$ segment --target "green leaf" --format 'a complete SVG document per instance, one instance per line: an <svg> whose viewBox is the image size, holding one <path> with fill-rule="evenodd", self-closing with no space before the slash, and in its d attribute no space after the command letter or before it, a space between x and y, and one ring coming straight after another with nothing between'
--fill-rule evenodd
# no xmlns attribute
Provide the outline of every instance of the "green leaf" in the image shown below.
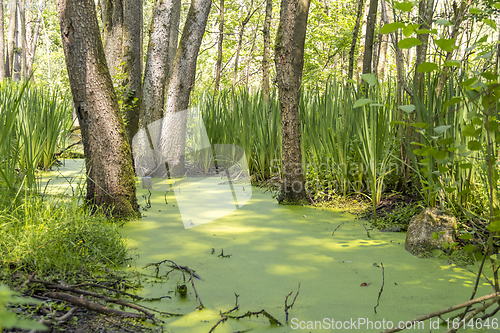
<svg viewBox="0 0 500 333"><path fill-rule="evenodd" d="M399 41L398 44L399 48L402 49L408 49L414 46L421 45L422 43L419 39L414 37L409 37L411 38L406 38Z"/></svg>
<svg viewBox="0 0 500 333"><path fill-rule="evenodd" d="M454 138L444 138L438 141L441 145L450 145L454 143Z"/></svg>
<svg viewBox="0 0 500 333"><path fill-rule="evenodd" d="M476 8L472 7L474 8L470 8L469 11L472 14L479 14L483 13L483 10L479 9L480 8Z"/></svg>
<svg viewBox="0 0 500 333"><path fill-rule="evenodd" d="M439 239L439 235L435 232L433 232L433 234L431 238L431 239L435 239L438 240Z"/></svg>
<svg viewBox="0 0 500 333"><path fill-rule="evenodd" d="M467 146L469 150L477 151L482 149L482 146L480 142L475 140L470 140L472 141L469 141Z"/></svg>
<svg viewBox="0 0 500 333"><path fill-rule="evenodd" d="M377 79L375 75L371 73L365 73L367 74L362 74L361 77L363 80L371 86L375 86L377 83Z"/></svg>
<svg viewBox="0 0 500 333"><path fill-rule="evenodd" d="M408 113L412 113L416 109L415 105L405 105L401 106L400 104L399 108L404 111L404 112L410 114Z"/></svg>
<svg viewBox="0 0 500 333"><path fill-rule="evenodd" d="M404 27L402 32L405 37L408 37L414 33L419 26L419 24L408 24L408 25Z"/></svg>
<svg viewBox="0 0 500 333"><path fill-rule="evenodd" d="M460 83L459 85L465 87L469 87L477 81L477 78L472 78L468 79Z"/></svg>
<svg viewBox="0 0 500 333"><path fill-rule="evenodd" d="M474 237L471 234L467 233L465 234L463 234L458 237L459 239L466 240L472 239Z"/></svg>
<svg viewBox="0 0 500 333"><path fill-rule="evenodd" d="M448 152L439 150L432 148L430 148L428 153L433 157L439 160L443 160L447 157L447 153Z"/></svg>
<svg viewBox="0 0 500 333"><path fill-rule="evenodd" d="M490 120L489 123L489 130L490 132L494 132L498 131L499 127L499 123L495 120Z"/></svg>
<svg viewBox="0 0 500 333"><path fill-rule="evenodd" d="M430 125L426 123L422 122L420 123L412 123L411 126L416 127L422 129L427 129Z"/></svg>
<svg viewBox="0 0 500 333"><path fill-rule="evenodd" d="M434 128L434 132L439 135L443 134L444 132L450 128L451 128L451 125L441 125L443 126L438 126Z"/></svg>
<svg viewBox="0 0 500 333"><path fill-rule="evenodd" d="M413 7L414 7L414 3L409 1L401 1L403 2L394 1L394 4L395 8L406 12L411 12Z"/></svg>
<svg viewBox="0 0 500 333"><path fill-rule="evenodd" d="M458 166L462 169L472 169L472 164L470 163L465 163Z"/></svg>
<svg viewBox="0 0 500 333"><path fill-rule="evenodd" d="M436 45L443 50L447 52L451 52L457 48L455 45L456 41L456 39L454 38L449 39L443 38L441 39L439 39L435 40Z"/></svg>
<svg viewBox="0 0 500 333"><path fill-rule="evenodd" d="M391 33L398 30L398 29L406 27L405 26L405 24L401 22L395 22L393 23L385 24L379 31L380 34L386 34Z"/></svg>
<svg viewBox="0 0 500 333"><path fill-rule="evenodd" d="M450 61L445 61L444 65L448 67L459 67L461 66L461 62L457 60L448 60Z"/></svg>
<svg viewBox="0 0 500 333"><path fill-rule="evenodd" d="M439 164L438 169L441 173L445 173L449 171L450 170L449 168L445 166L440 165Z"/></svg>
<svg viewBox="0 0 500 333"><path fill-rule="evenodd" d="M449 243L445 241L445 242L442 243L442 248L445 250L449 248L450 246L450 244Z"/></svg>
<svg viewBox="0 0 500 333"><path fill-rule="evenodd" d="M438 19L435 21L436 23L441 25L446 26L453 25L450 22L445 19L441 18L439 19Z"/></svg>
<svg viewBox="0 0 500 333"><path fill-rule="evenodd" d="M423 34L428 34L432 32L432 30L428 29L418 29L415 31L418 35Z"/></svg>
<svg viewBox="0 0 500 333"><path fill-rule="evenodd" d="M439 69L438 65L434 63L430 62L423 62L417 67L417 71L421 73L425 73L434 71Z"/></svg>
<svg viewBox="0 0 500 333"><path fill-rule="evenodd" d="M466 137L475 137L482 131L480 129L476 130L474 125L470 124L468 124L462 128L461 134ZM479 133L478 132L479 130Z"/></svg>
<svg viewBox="0 0 500 333"><path fill-rule="evenodd" d="M494 21L490 19L485 18L484 20L483 18L483 22L489 26L494 30L497 30L497 26L495 22L496 21Z"/></svg>
<svg viewBox="0 0 500 333"><path fill-rule="evenodd" d="M494 3L493 6L494 8L499 9L500 9L500 3Z"/></svg>
<svg viewBox="0 0 500 333"><path fill-rule="evenodd" d="M496 81L498 79L498 75L495 74L490 72L484 72L480 74L480 75L489 81Z"/></svg>
<svg viewBox="0 0 500 333"><path fill-rule="evenodd" d="M413 152L415 155L422 156L427 156L428 154L428 152L430 148L421 148L413 150Z"/></svg>
<svg viewBox="0 0 500 333"><path fill-rule="evenodd" d="M443 109L445 109L450 106L454 104L459 103L463 101L463 98L461 97L456 96L454 97L453 97L447 102L443 105Z"/></svg>
<svg viewBox="0 0 500 333"><path fill-rule="evenodd" d="M358 100L354 103L353 108L357 108L373 102L373 100L365 98L363 98Z"/></svg>
<svg viewBox="0 0 500 333"><path fill-rule="evenodd" d="M470 252L474 252L476 251L476 247L474 246L475 245L469 244L463 247L464 252L465 251Z"/></svg>

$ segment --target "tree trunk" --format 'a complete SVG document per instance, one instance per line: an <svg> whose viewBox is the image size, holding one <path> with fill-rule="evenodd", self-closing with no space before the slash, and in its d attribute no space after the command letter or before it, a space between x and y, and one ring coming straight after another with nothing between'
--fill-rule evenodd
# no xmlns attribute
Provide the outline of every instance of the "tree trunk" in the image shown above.
<svg viewBox="0 0 500 333"><path fill-rule="evenodd" d="M14 51L13 49L14 56L14 60L12 72L12 77L13 81L20 81L22 73L21 74L22 68L22 51L21 47L22 43L20 31L21 29L20 24L21 26L20 19L20 12L19 3L16 1L15 20L16 23L14 35Z"/></svg>
<svg viewBox="0 0 500 333"><path fill-rule="evenodd" d="M118 80L117 84L120 85L124 95L117 97L123 101L122 107L125 119L127 135L130 141L139 129L140 102L142 83L142 47L143 35L142 31L143 23L143 7L142 0L108 0L105 5L101 2L104 29L103 33L104 37L104 48L109 69L111 76L115 78L118 74Z"/></svg>
<svg viewBox="0 0 500 333"><path fill-rule="evenodd" d="M103 47L100 36L96 13L94 0L56 0L56 4L65 56L68 75L76 111L81 128L87 175L87 191L86 200L88 204L109 209L114 216L137 216L138 206L136 197L134 172L131 153L110 74L107 66Z"/></svg>
<svg viewBox="0 0 500 333"><path fill-rule="evenodd" d="M248 60L246 70L245 87L248 88L248 83L250 75L251 64L253 59L254 59L254 54L255 46L257 38L257 32L259 28L259 25L260 21L257 21L252 39L252 45L250 49L250 52L248 56Z"/></svg>
<svg viewBox="0 0 500 333"><path fill-rule="evenodd" d="M15 50L15 43L16 36L15 36L17 20L17 1L9 1L9 22L7 42L8 51L6 68L7 70L7 77L12 77L13 71L14 58Z"/></svg>
<svg viewBox="0 0 500 333"><path fill-rule="evenodd" d="M3 24L4 20L4 9L3 0L0 0L0 17L2 24L0 24L0 31L1 35L0 42L0 57L1 61L0 66L0 81L7 77L7 70L6 65L7 63L5 55L5 47L4 26Z"/></svg>
<svg viewBox="0 0 500 333"><path fill-rule="evenodd" d="M41 22L42 17L37 9L37 14L34 27L27 30L27 44L30 46L27 46L27 54L26 65L27 77L31 76L33 68L33 64L35 59L37 44L40 34Z"/></svg>
<svg viewBox="0 0 500 333"><path fill-rule="evenodd" d="M180 121L163 121L162 126L162 135L160 139L160 149L162 156L162 160L167 162L168 170L171 177L183 176L185 172L185 147L186 119L181 111L185 111L188 108L190 95L195 83L196 64L198 55L208 18L211 6L211 1L201 0L191 0L191 4L188 11L183 31L172 69L171 74L166 93L165 115L173 119L177 119Z"/></svg>
<svg viewBox="0 0 500 333"><path fill-rule="evenodd" d="M365 46L364 51L363 64L363 68L362 73L364 74L372 72L373 45L374 41L375 23L376 23L378 4L378 0L370 0L369 10L367 19L366 28Z"/></svg>
<svg viewBox="0 0 500 333"><path fill-rule="evenodd" d="M238 72L239 60L241 49L244 34L244 30L246 25L249 21L253 15L255 11L252 11L253 7L253 0L251 0L247 15L246 16L243 20L240 25L238 36L237 47L235 58L232 87L235 87L237 82L238 76Z"/></svg>
<svg viewBox="0 0 500 333"><path fill-rule="evenodd" d="M359 49L357 61L357 81L359 80L359 76L363 71L363 62L365 49L365 45L367 32L367 23L370 6L370 2L374 0L370 0L365 3L363 11L362 19L360 30L361 34L359 43Z"/></svg>
<svg viewBox="0 0 500 333"><path fill-rule="evenodd" d="M385 71L387 60L388 36L384 34L385 35L381 35L380 40L381 45L380 46L380 53L378 65L378 75L379 79L383 81L385 78ZM386 0L381 0L384 1Z"/></svg>
<svg viewBox="0 0 500 333"><path fill-rule="evenodd" d="M269 83L270 69L269 70L270 64L270 32L272 16L272 0L266 0L266 8L264 25L263 32L263 57L262 61L263 77L263 95L264 103L267 104L269 99L270 89Z"/></svg>
<svg viewBox="0 0 500 333"><path fill-rule="evenodd" d="M25 5L24 0L19 0L18 11L19 18L19 22L21 32L20 37L20 43L19 43L21 50L20 49L21 54L22 70L22 77L24 81L28 80L27 62L26 31L26 18Z"/></svg>
<svg viewBox="0 0 500 333"><path fill-rule="evenodd" d="M156 0L154 7L150 30L150 35L143 86L143 92L141 108L140 128L145 128L153 122L162 118L165 99L166 84L176 54L172 58L172 49L177 49L178 28L180 18L181 0ZM171 40L175 40L175 45L171 46Z"/></svg>
<svg viewBox="0 0 500 333"><path fill-rule="evenodd" d="M224 0L220 0L219 7L220 7L218 31L217 48L217 55L216 68L214 88L214 94L218 94L220 83L220 79L222 68L222 58L224 31Z"/></svg>
<svg viewBox="0 0 500 333"><path fill-rule="evenodd" d="M302 162L299 105L304 58L304 48L310 0L281 0L280 21L275 43L275 60L279 93L282 128L282 148L283 182L279 201L286 204L302 204L306 196L304 177L304 172Z"/></svg>
<svg viewBox="0 0 500 333"><path fill-rule="evenodd" d="M349 62L348 75L348 79L352 79L353 78L354 68L354 57L358 38L360 26L361 19L363 12L364 4L364 0L359 0L357 16L352 38L351 47L349 53Z"/></svg>
<svg viewBox="0 0 500 333"><path fill-rule="evenodd" d="M425 62L427 53L428 45L429 33L417 35L422 44L416 47L416 59L415 63L414 84L420 97L422 97L424 93L424 74L417 71L418 66L424 62ZM433 13L434 5L434 0L421 0L419 6L419 21L420 25L419 29L431 29Z"/></svg>

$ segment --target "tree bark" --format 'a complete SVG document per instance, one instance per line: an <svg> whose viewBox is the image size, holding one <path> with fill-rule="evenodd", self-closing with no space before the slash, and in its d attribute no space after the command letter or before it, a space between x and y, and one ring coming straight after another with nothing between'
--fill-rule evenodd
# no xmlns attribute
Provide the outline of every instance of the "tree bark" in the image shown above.
<svg viewBox="0 0 500 333"><path fill-rule="evenodd" d="M357 16L355 26L353 31L353 35L352 39L351 46L349 53L349 62L348 75L348 79L352 79L353 78L354 70L354 57L358 38L360 26L361 19L363 12L364 4L364 0L359 0Z"/></svg>
<svg viewBox="0 0 500 333"><path fill-rule="evenodd" d="M156 0L154 7L150 30L150 39L148 47L143 86L143 92L141 110L140 127L145 128L153 122L163 117L163 108L165 100L165 93L167 80L175 57L173 50L177 50L178 29L180 17L181 4L181 0Z"/></svg>
<svg viewBox="0 0 500 333"><path fill-rule="evenodd" d="M417 71L418 66L424 62L425 62L427 53L428 46L429 34L425 33L426 34L419 34L418 38L423 44L416 46L416 59L415 63L414 84L417 89L418 96L423 96L424 92L424 74ZM420 25L419 29L431 29L434 5L434 0L421 0L419 6L419 21Z"/></svg>
<svg viewBox="0 0 500 333"><path fill-rule="evenodd" d="M267 104L269 99L270 89L269 83L270 69L270 43L271 45L270 31L272 16L272 0L266 0L266 8L264 25L263 32L263 58L262 62L263 76L263 95L264 103Z"/></svg>
<svg viewBox="0 0 500 333"><path fill-rule="evenodd" d="M279 202L287 204L302 204L306 196L303 167L302 162L299 105L304 58L304 50L306 31L310 0L281 0L280 20L275 43L275 60L279 93L282 129L282 148L283 182Z"/></svg>
<svg viewBox="0 0 500 333"><path fill-rule="evenodd" d="M27 29L26 39L27 45L27 54L26 65L27 77L30 77L32 73L35 56L36 52L37 44L40 34L41 22L42 17L39 11L37 10L36 18L35 23L32 28L30 23L30 29Z"/></svg>
<svg viewBox="0 0 500 333"><path fill-rule="evenodd" d="M191 0L191 2L181 38L173 65L171 74L167 89L164 115L179 120L175 122L171 121L163 121L162 126L162 134L160 140L160 149L162 156L162 160L167 162L168 170L171 177L183 176L185 172L185 140L186 122L185 113L180 113L188 108L190 95L195 83L196 64L198 55L208 18L211 6L211 1L201 0Z"/></svg>
<svg viewBox="0 0 500 333"><path fill-rule="evenodd" d="M9 22L7 42L8 51L6 68L7 70L7 77L12 77L13 68L14 60L15 47L15 43L16 36L15 36L17 20L17 1L9 1Z"/></svg>
<svg viewBox="0 0 500 333"><path fill-rule="evenodd" d="M87 189L86 202L90 205L109 209L114 216L137 216L138 208L135 190L135 180L131 152L106 60L98 26L94 0L56 0L56 5L60 26L62 42L66 61L67 70L75 107L81 129L87 173Z"/></svg>
<svg viewBox="0 0 500 333"><path fill-rule="evenodd" d="M4 9L3 0L0 0L0 17L2 24L0 24L0 57L1 61L0 66L0 81L7 77L7 70L6 65L7 63L5 55L5 47L4 26L3 24L4 20Z"/></svg>
<svg viewBox="0 0 500 333"><path fill-rule="evenodd" d="M20 14L20 10L18 0L16 0L15 19L16 24L15 28L14 37L14 51L13 49L14 56L14 60L12 72L12 77L13 81L20 81L22 76L22 38L20 33L21 29Z"/></svg>
<svg viewBox="0 0 500 333"><path fill-rule="evenodd" d="M218 94L220 83L220 79L222 68L222 53L223 49L224 27L224 0L220 0L219 7L220 12L219 15L218 36L217 43L217 55L216 68L214 88L214 94Z"/></svg>
<svg viewBox="0 0 500 333"><path fill-rule="evenodd" d="M143 23L143 7L142 0L108 0L104 5L101 1L101 6L104 29L103 33L104 39L104 48L110 73L113 78L119 75L119 81L117 84L124 88L124 92L122 96L117 97L123 101L122 107L125 111L126 132L130 141L137 132L139 127L140 103L142 83L142 70L143 66L142 57L142 47L143 35L142 31Z"/></svg>
<svg viewBox="0 0 500 333"><path fill-rule="evenodd" d="M377 14L378 4L378 0L370 0L370 4L369 9L367 21L366 28L365 44L363 62L363 68L362 73L364 74L372 72L373 45L374 39L375 26Z"/></svg>
<svg viewBox="0 0 500 333"><path fill-rule="evenodd" d="M365 47L365 44L367 32L367 25L368 15L370 7L370 1L373 1L371 0L370 0L365 3L363 11L362 19L363 19L361 23L360 30L361 35L360 37L358 54L357 61L357 81L359 80L359 76L363 71L363 63Z"/></svg>

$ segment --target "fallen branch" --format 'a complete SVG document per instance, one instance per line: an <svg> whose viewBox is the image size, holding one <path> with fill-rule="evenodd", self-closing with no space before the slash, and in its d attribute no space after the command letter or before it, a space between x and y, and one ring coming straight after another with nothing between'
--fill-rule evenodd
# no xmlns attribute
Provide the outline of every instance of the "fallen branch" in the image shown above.
<svg viewBox="0 0 500 333"><path fill-rule="evenodd" d="M249 318L254 315L258 317L258 315L262 314L264 316L268 319L271 325L283 326L283 324L281 323L275 318L266 311L264 309L258 312L253 312L249 311L243 315L241 316L227 316L228 318L237 319L239 320L240 319L247 317Z"/></svg>
<svg viewBox="0 0 500 333"><path fill-rule="evenodd" d="M465 319L458 322L458 327L453 327L445 333L450 333L455 332L467 322L468 322L478 314L478 313L482 312L490 306L500 300L500 297L495 297L487 303L477 308L468 315Z"/></svg>
<svg viewBox="0 0 500 333"><path fill-rule="evenodd" d="M286 315L286 322L288 325L288 320L289 314L288 310L292 308L300 291L300 283L298 283L298 289L296 294L291 305L287 305L288 298L292 295L293 291L290 291L288 295L286 296L285 301L285 306L284 310Z"/></svg>
<svg viewBox="0 0 500 333"><path fill-rule="evenodd" d="M378 295L377 302L376 306L374 308L374 312L377 313L376 309L379 305L379 301L382 293L383 291L385 280L384 268L383 263L381 263L382 271L382 278L383 276L382 285Z"/></svg>
<svg viewBox="0 0 500 333"><path fill-rule="evenodd" d="M220 312L221 318L210 330L209 333L213 333L217 326L222 323L226 321L227 321L228 317L225 316L221 313L223 312Z"/></svg>
<svg viewBox="0 0 500 333"><path fill-rule="evenodd" d="M500 300L500 293L493 293L459 304L440 310L436 311L432 313L421 316L407 322L404 327L398 327L391 329L383 331L383 333L387 333L398 332L403 330L417 322L422 321L448 313L478 303L491 299L493 303L494 303Z"/></svg>
<svg viewBox="0 0 500 333"><path fill-rule="evenodd" d="M103 306L97 303L94 303L82 298L77 297L69 294L58 292L49 292L44 294L44 296L54 299L65 301L74 305L105 314L110 314L119 316L123 317L139 319L147 319L144 315L133 313L120 311Z"/></svg>
<svg viewBox="0 0 500 333"><path fill-rule="evenodd" d="M154 315L146 310L141 306L118 299L107 297L94 292L89 291L82 289L72 287L74 286L67 285L55 284L47 281L39 280L32 280L31 283L39 283L46 284L47 288L51 288L61 290L70 291L78 294L90 296L101 299L107 302L118 304L123 306L131 308L143 313L150 318L154 318Z"/></svg>
<svg viewBox="0 0 500 333"><path fill-rule="evenodd" d="M185 278L184 273L186 272L200 280L202 280L200 276L193 270L187 266L181 266L170 260L163 260L163 261L156 263L150 263L145 266L144 269L149 267L152 266L156 266L156 273L158 276L159 270L159 266L164 263L168 262L172 264L168 266L179 270L183 273L184 280L185 282Z"/></svg>

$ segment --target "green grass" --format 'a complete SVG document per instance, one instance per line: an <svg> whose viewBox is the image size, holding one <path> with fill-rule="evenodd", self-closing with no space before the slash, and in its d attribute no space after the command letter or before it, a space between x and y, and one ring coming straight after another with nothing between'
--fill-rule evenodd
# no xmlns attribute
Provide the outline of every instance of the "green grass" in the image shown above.
<svg viewBox="0 0 500 333"><path fill-rule="evenodd" d="M35 271L42 275L56 274L62 275L80 271L90 273L100 267L116 267L123 262L126 249L125 242L118 232L116 224L106 218L105 214L98 212L91 214L79 206L76 198L62 198L44 197L32 195L14 205L8 206L4 205L0 211L0 267L4 269L8 268L12 270Z"/></svg>

